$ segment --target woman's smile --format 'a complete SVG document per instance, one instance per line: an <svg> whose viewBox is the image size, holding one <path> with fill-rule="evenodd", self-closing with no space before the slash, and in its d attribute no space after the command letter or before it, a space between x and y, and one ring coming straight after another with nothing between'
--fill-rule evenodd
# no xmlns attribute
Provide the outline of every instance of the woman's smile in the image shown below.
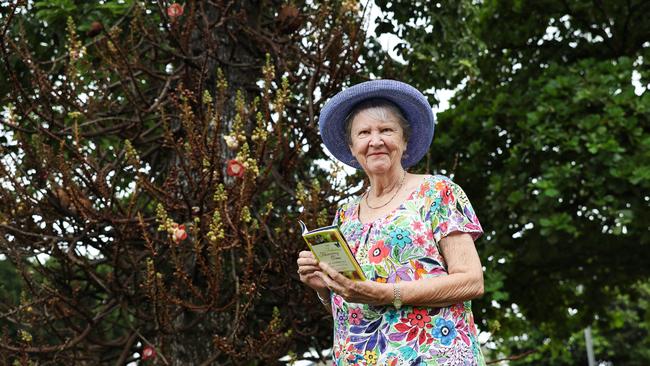
<svg viewBox="0 0 650 366"><path fill-rule="evenodd" d="M350 148L352 153L365 171L371 174L383 174L400 165L402 154L406 147L402 129L397 121L380 121L363 112L356 116L352 123L351 132L351 143Z"/></svg>

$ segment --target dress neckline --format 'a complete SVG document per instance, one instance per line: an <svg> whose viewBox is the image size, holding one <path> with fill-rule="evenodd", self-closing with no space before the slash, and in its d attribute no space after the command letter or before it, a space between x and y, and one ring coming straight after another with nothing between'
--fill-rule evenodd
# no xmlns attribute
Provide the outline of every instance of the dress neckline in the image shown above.
<svg viewBox="0 0 650 366"><path fill-rule="evenodd" d="M394 214L397 211L403 208L406 203L414 198L417 193L420 192L425 183L433 177L433 175L426 175L422 181L419 186L410 192L406 199L405 199L397 206L386 214L379 217L369 222L365 223L361 221L359 214L361 202L363 195L358 196L355 209L354 210L354 219L358 221L364 227L371 226L379 221L383 221Z"/></svg>

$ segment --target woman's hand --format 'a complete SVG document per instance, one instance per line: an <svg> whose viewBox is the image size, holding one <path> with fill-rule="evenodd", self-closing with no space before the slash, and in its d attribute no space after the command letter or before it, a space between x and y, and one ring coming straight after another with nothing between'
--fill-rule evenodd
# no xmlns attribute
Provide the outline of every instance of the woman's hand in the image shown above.
<svg viewBox="0 0 650 366"><path fill-rule="evenodd" d="M322 280L320 274L322 269L318 266L319 262L315 258L311 251L301 251L297 260L298 268L298 273L300 277L300 281L320 293L323 293L329 290L327 284Z"/></svg>
<svg viewBox="0 0 650 366"><path fill-rule="evenodd" d="M342 297L348 302L355 303L362 303L372 305L384 305L392 303L393 295L392 285L380 283L373 281L354 281L344 276L335 270L326 263L321 262L319 266L322 272L317 272L322 280L327 286L331 290Z"/></svg>

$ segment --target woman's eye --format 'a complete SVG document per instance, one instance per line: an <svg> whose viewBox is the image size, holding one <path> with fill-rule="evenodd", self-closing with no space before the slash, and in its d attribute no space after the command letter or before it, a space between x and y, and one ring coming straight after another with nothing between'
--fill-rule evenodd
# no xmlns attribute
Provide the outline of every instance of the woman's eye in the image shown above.
<svg viewBox="0 0 650 366"><path fill-rule="evenodd" d="M361 130L363 131L359 131L358 135L367 135L368 133L368 131L366 130Z"/></svg>
<svg viewBox="0 0 650 366"><path fill-rule="evenodd" d="M383 130L382 128L382 133L388 133L393 132L393 129L391 128L384 128Z"/></svg>

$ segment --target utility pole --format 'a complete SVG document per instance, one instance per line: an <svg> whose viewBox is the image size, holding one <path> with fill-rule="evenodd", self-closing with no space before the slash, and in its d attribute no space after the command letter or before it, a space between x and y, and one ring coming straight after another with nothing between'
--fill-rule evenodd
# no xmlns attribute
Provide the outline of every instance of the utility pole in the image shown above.
<svg viewBox="0 0 650 366"><path fill-rule="evenodd" d="M592 335L591 330L591 326L586 327L584 330L586 347L587 351L588 362L588 366L596 366L595 357L593 347Z"/></svg>

